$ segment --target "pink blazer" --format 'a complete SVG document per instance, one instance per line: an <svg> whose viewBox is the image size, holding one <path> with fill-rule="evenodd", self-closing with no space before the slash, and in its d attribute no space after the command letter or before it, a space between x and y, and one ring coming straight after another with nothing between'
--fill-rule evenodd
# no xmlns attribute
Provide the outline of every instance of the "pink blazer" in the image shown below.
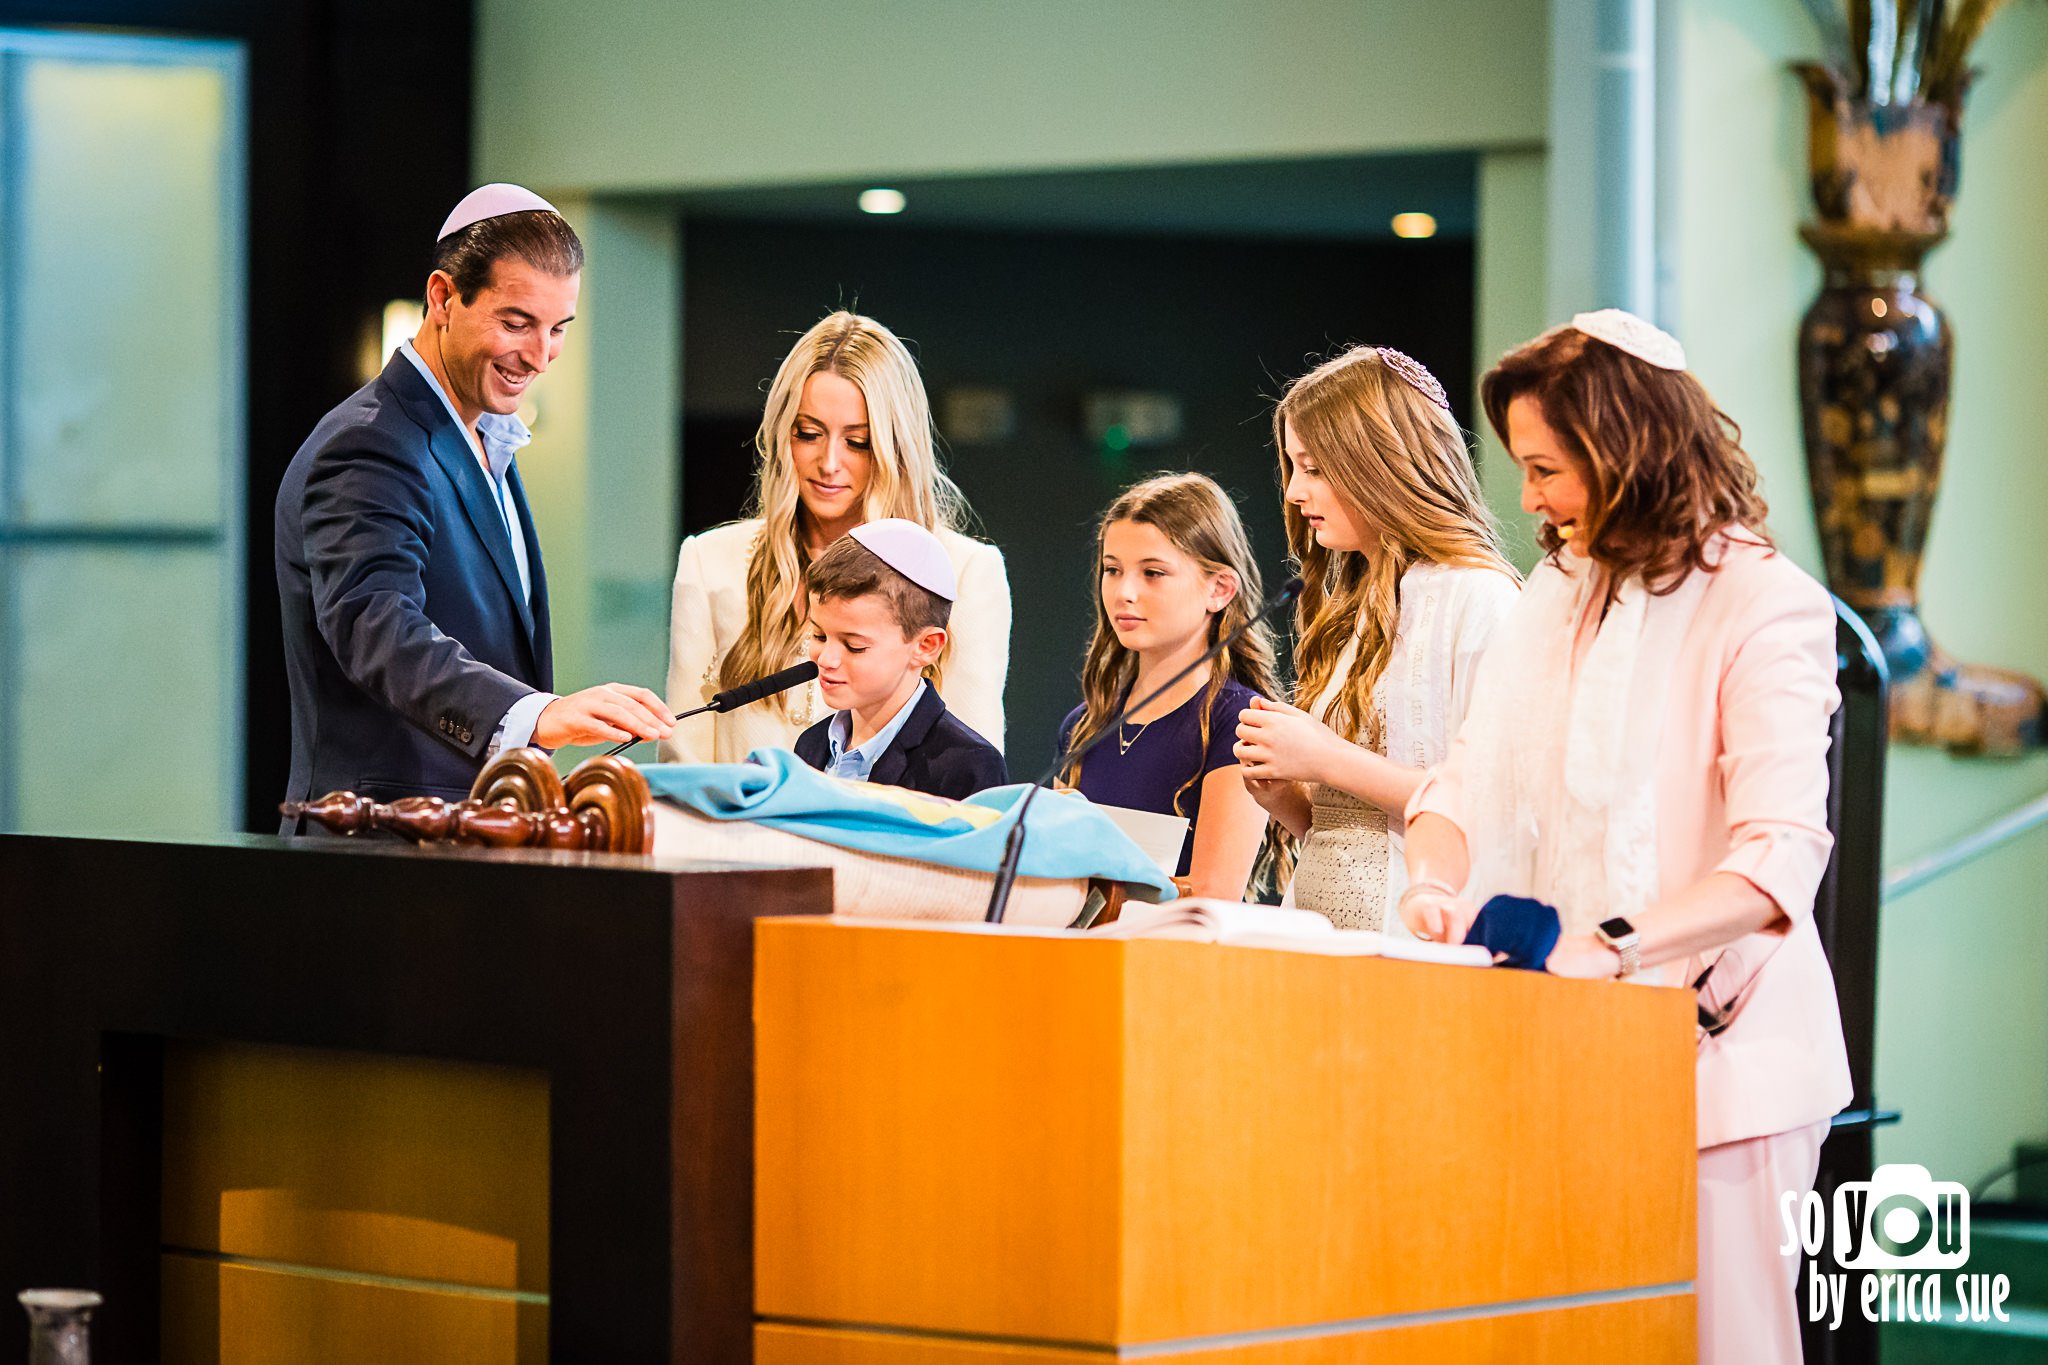
<svg viewBox="0 0 2048 1365"><path fill-rule="evenodd" d="M1660 893L1667 897L1718 871L1739 874L1775 901L1790 921L1779 932L1750 935L1731 949L1747 963L1765 962L1732 1025L1702 1046L1698 1058L1697 1142L1702 1147L1789 1131L1831 1116L1848 1104L1852 1089L1832 975L1813 922L1813 903L1832 845L1826 825L1828 721L1839 700L1835 684L1835 617L1827 591L1784 556L1755 544L1732 543L1720 569L1710 576L1683 646L1655 733L1630 734L1630 744L1658 746L1657 798ZM1462 735L1408 806L1408 819L1429 810L1460 825L1465 771L1484 756L1466 752ZM1488 655L1482 668L1518 666L1496 652ZM1671 964L1662 979L1676 983L1685 964Z"/></svg>

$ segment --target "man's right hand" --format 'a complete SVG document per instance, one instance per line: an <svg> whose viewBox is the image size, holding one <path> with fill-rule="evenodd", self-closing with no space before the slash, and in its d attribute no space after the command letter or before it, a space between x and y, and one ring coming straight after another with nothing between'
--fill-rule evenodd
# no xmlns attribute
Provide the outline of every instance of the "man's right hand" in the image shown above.
<svg viewBox="0 0 2048 1365"><path fill-rule="evenodd" d="M626 684L607 683L557 698L542 710L534 726L533 743L550 750L572 745L610 744L629 739L650 740L666 739L674 729L673 717L664 700L647 688Z"/></svg>

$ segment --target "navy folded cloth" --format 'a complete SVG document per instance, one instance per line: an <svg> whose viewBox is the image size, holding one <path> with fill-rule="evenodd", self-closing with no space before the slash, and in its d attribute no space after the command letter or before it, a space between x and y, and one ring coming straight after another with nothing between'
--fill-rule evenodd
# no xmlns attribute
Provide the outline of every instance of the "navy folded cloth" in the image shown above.
<svg viewBox="0 0 2048 1365"><path fill-rule="evenodd" d="M1533 898L1496 894L1485 903L1470 928L1464 942L1482 945L1493 953L1506 955L1501 965L1542 971L1560 936L1561 928L1559 913L1554 907Z"/></svg>

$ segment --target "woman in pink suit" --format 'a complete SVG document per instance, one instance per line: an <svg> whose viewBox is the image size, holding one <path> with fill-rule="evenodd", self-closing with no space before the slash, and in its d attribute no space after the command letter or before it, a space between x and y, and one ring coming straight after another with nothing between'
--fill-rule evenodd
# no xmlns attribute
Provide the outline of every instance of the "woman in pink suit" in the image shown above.
<svg viewBox="0 0 2048 1365"><path fill-rule="evenodd" d="M1828 1121L1853 1093L1831 974L1811 914L1832 841L1826 827L1828 719L1836 704L1834 618L1827 592L1770 545L1752 464L1671 337L1626 313L1587 314L1507 355L1482 383L1484 407L1523 475L1523 510L1540 517L1546 555L1483 660L1466 721L1443 763L1409 803L1403 919L1421 937L1461 942L1478 906L1499 892L1533 897L1558 908L1562 933L1546 965L1558 975L1689 986L1707 974L1700 996L1718 1024L1700 1031L1697 1098L1700 1360L1749 1364L1799 1360L1795 1257L1781 1257L1780 1198L1811 1190Z"/></svg>

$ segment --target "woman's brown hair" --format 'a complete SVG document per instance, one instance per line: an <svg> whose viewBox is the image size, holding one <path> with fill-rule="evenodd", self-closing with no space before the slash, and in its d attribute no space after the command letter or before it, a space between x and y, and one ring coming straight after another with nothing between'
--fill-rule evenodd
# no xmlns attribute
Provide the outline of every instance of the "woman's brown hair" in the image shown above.
<svg viewBox="0 0 2048 1365"><path fill-rule="evenodd" d="M1706 548L1721 533L1738 527L1766 545L1767 505L1758 492L1756 467L1740 444L1740 429L1689 372L1658 367L1575 329L1561 327L1508 353L1482 380L1481 397L1489 421L1505 446L1508 442L1507 413L1517 399L1531 396L1585 481L1589 494L1587 515L1577 534L1588 555L1620 580L1638 576L1655 594L1669 593L1693 570L1712 571ZM1538 537L1545 550L1555 555L1565 542L1547 525Z"/></svg>

